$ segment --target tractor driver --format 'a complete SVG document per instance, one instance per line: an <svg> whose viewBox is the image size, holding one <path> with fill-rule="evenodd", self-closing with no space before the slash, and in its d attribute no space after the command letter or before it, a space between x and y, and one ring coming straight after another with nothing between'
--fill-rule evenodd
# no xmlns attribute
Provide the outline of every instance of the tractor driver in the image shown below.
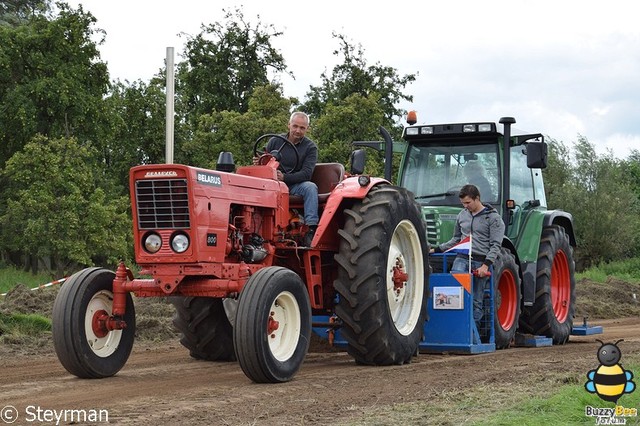
<svg viewBox="0 0 640 426"><path fill-rule="evenodd" d="M310 181L316 164L318 155L317 145L305 135L309 128L310 120L308 115L304 112L296 111L291 114L288 124L288 133L280 135L289 139L293 146L284 146L285 142L281 139L275 137L270 139L266 147L266 153L275 150L279 150L281 157L279 161L283 169L290 171L285 173L279 169L276 177L288 185L290 195L298 195L303 198L304 222L310 228L304 239L304 246L309 247L316 231L319 220L318 213L318 189L316 184ZM298 154L298 163L296 166L296 154L291 150L294 146Z"/></svg>
<svg viewBox="0 0 640 426"><path fill-rule="evenodd" d="M478 189L482 195L485 201L495 201L494 198L490 183L489 182L485 175L484 169L481 164L477 161L468 161L464 168L464 173L469 183L475 185Z"/></svg>

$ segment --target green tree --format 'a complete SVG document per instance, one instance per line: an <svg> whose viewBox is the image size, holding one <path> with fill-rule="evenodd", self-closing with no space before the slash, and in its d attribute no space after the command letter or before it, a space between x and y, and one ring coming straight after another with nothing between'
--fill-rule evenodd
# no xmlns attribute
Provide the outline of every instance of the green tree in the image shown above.
<svg viewBox="0 0 640 426"><path fill-rule="evenodd" d="M546 196L548 204L557 206L563 204L563 199L570 193L577 189L572 186L574 185L573 172L573 167L569 148L563 143L554 139L548 139L548 167L543 170Z"/></svg>
<svg viewBox="0 0 640 426"><path fill-rule="evenodd" d="M272 45L272 40L283 34L270 25L264 25L260 22L254 25L245 20L242 10L237 8L233 11L225 11L225 21L203 26L200 34L187 39L183 55L185 60L178 64L176 92L182 101L180 107L187 115L189 120L195 123L201 115L224 111L247 112L250 98L255 88L269 83L268 72L287 72L283 56Z"/></svg>
<svg viewBox="0 0 640 426"><path fill-rule="evenodd" d="M0 26L0 124L0 167L38 133L54 138L75 136L82 140L92 137L102 121L102 98L107 92L109 82L106 64L101 62L95 38L102 35L101 31L92 29L95 18L80 7L75 11L63 3L58 3L60 9L56 18L50 19L43 15L35 15L25 24L14 27Z"/></svg>
<svg viewBox="0 0 640 426"><path fill-rule="evenodd" d="M50 11L51 5L49 0L3 0L0 4L0 26L17 26L25 23L34 16L44 14Z"/></svg>
<svg viewBox="0 0 640 426"><path fill-rule="evenodd" d="M145 164L161 163L165 161L165 133L166 99L163 85L156 80L148 83L139 80L132 83L125 84L119 81L112 84L111 94L104 101L105 114L108 125L102 129L96 129L96 142L100 147L106 174L124 192L128 192L128 173L130 168L136 165Z"/></svg>
<svg viewBox="0 0 640 426"><path fill-rule="evenodd" d="M384 125L391 132L398 121L406 112L396 107L400 100L412 101L413 97L404 93L405 87L416 79L415 73L400 76L395 68L378 63L369 66L364 56L364 50L361 45L354 46L347 40L345 36L334 33L333 37L338 39L340 46L339 50L334 51L334 55L344 57L344 61L333 68L331 75L327 75L326 71L321 74L322 83L318 86L311 86L311 90L307 94L302 109L319 118L324 112L328 105L334 105L354 94L358 94L366 98L376 95L384 114L384 120L375 125Z"/></svg>
<svg viewBox="0 0 640 426"><path fill-rule="evenodd" d="M37 136L7 162L2 179L8 185L7 209L0 218L2 233L2 244L6 250L18 251L40 260L49 261L59 277L80 265L114 265L118 259L123 259L128 256L131 224L127 214L129 203L125 197L118 198L109 196L99 184L102 179L96 159L96 151L86 144L79 144L75 138L49 139L43 136Z"/></svg>
<svg viewBox="0 0 640 426"><path fill-rule="evenodd" d="M237 165L250 165L253 154L253 148L258 137L267 133L286 133L290 109L295 100L283 97L280 86L269 84L261 87L256 87L248 101L248 111L243 113L236 111L223 111L202 115L192 139L183 143L181 156L189 164L207 168L214 168L220 152L225 151L231 152ZM267 144L265 140L262 146Z"/></svg>
<svg viewBox="0 0 640 426"><path fill-rule="evenodd" d="M640 150L633 149L627 159L624 161L623 166L624 170L626 170L627 174L626 180L629 181L635 193L640 201Z"/></svg>
<svg viewBox="0 0 640 426"><path fill-rule="evenodd" d="M625 163L613 157L612 152L602 155L598 155L593 144L580 135L573 148L573 155L571 163L569 152L564 145L556 143L551 144L549 169L545 172L549 208L561 208L573 214L577 240L576 258L580 269L603 262L623 259L636 255L640 246L638 213L640 213L640 204L634 193L633 185L626 178Z"/></svg>
<svg viewBox="0 0 640 426"><path fill-rule="evenodd" d="M357 92L344 99L328 105L321 116L312 124L313 134L319 146L319 162L339 162L346 164L353 149L352 142L366 140L380 140L381 136L378 131L379 123L383 122L384 113L377 93L366 98ZM383 172L382 156L373 150L368 150L367 173L380 176Z"/></svg>

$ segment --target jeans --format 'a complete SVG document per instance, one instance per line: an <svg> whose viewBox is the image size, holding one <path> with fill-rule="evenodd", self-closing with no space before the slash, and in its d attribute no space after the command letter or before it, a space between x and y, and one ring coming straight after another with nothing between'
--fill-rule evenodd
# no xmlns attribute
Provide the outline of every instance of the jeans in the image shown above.
<svg viewBox="0 0 640 426"><path fill-rule="evenodd" d="M483 304L484 290L490 277L474 277L473 298L473 317L475 322L478 324L483 315ZM451 268L451 272L469 272L469 262L468 258L456 257ZM481 267L482 266L482 262L471 260L471 267L472 271Z"/></svg>
<svg viewBox="0 0 640 426"><path fill-rule="evenodd" d="M305 181L289 186L289 193L293 195L303 196L304 220L306 225L311 226L318 225L319 220L318 211L318 189L315 183L309 181Z"/></svg>

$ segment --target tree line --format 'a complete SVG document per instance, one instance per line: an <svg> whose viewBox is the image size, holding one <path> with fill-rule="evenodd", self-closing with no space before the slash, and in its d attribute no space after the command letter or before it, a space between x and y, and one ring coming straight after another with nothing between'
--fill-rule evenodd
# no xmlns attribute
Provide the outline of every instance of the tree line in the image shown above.
<svg viewBox="0 0 640 426"><path fill-rule="evenodd" d="M112 81L98 48L108 37L88 10L46 0L15 0L0 5L0 263L21 265L34 271L44 267L59 277L85 265L111 266L119 259L132 258L130 206L128 198L128 170L135 165L165 162L165 68L148 81ZM397 107L400 101L413 101L406 87L416 80L416 74L400 75L394 67L366 61L364 48L341 34L333 33L339 64L319 75L319 84L311 85L303 100L285 96L277 76L293 75L273 41L285 34L271 25L246 19L241 8L226 10L222 21L202 25L198 34L188 36L176 67L175 162L213 169L219 152L232 151L236 164L250 164L252 143L263 133L284 132L291 110L304 110L312 116L311 137L319 144L319 162L347 162L353 140L379 140L378 127L383 126L399 139L405 112ZM635 150L627 160L617 160L609 154L599 157L590 141L581 136L573 149L556 140L551 142L550 167L545 171L549 208L562 208L574 214L579 244L576 256L585 265L639 255L640 245L637 235L640 188L640 154ZM381 176L384 164L381 154L370 152L366 172Z"/></svg>

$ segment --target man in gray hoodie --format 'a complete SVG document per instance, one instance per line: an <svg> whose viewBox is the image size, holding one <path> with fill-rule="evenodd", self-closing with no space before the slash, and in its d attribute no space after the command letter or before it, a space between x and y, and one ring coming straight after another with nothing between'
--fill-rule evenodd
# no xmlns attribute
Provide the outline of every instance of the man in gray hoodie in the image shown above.
<svg viewBox="0 0 640 426"><path fill-rule="evenodd" d="M480 193L477 187L473 185L465 185L460 190L459 197L464 208L457 217L452 239L435 247L434 252L443 252L451 248L472 233L471 262L471 268L477 276L475 280L474 290L474 319L477 325L483 314L482 309L484 288L488 280L489 267L493 264L499 255L505 229L504 223L500 215L491 205L482 203ZM469 260L467 255L459 254L454 261L451 272L468 272L469 266Z"/></svg>

